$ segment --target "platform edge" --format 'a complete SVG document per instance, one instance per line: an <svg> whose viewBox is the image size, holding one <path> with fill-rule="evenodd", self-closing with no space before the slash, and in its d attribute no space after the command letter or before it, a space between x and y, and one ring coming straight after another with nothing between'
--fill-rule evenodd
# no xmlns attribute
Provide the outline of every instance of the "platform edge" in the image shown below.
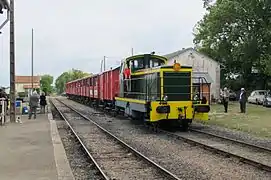
<svg viewBox="0 0 271 180"><path fill-rule="evenodd" d="M53 116L51 112L51 110L49 107L48 112L48 119L50 123L50 129L51 135L54 151L54 155L57 172L58 176L58 180L64 180L62 179L69 180L75 180L68 160L66 154L64 147L61 140L55 120L53 120Z"/></svg>

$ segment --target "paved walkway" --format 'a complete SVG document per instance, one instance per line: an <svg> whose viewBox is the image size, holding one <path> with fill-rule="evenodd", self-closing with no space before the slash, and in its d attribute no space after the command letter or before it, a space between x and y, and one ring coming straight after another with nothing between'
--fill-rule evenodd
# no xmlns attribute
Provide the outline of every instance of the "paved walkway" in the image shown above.
<svg viewBox="0 0 271 180"><path fill-rule="evenodd" d="M74 180L61 140L58 133L55 121L51 119L53 114L49 113L48 115L38 115L36 120L32 119L28 121L27 116L22 116L22 124L16 123L8 123L4 126L0 126L0 180L5 180Z"/></svg>

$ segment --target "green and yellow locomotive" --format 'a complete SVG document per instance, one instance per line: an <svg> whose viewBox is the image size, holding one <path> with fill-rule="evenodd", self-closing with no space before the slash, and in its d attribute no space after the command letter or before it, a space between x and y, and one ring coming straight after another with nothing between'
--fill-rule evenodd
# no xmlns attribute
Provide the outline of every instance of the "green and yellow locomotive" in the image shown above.
<svg viewBox="0 0 271 180"><path fill-rule="evenodd" d="M166 65L168 60L164 57L153 54L145 54L133 56L126 59L121 63L119 78L119 94L114 99L114 107L117 112L121 111L133 118L138 119L144 119L145 122L154 126L155 127L162 124L181 125L186 130L193 119L208 120L208 112L210 111L210 107L205 97L202 97L200 101L194 102L193 99L193 92L192 67L186 66L181 66L178 62L171 66Z"/></svg>

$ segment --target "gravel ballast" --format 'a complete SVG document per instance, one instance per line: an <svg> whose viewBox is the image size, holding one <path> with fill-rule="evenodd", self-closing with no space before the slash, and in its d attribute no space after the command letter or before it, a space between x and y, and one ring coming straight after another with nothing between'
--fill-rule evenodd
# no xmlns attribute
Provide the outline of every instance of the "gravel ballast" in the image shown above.
<svg viewBox="0 0 271 180"><path fill-rule="evenodd" d="M256 145L266 147L271 149L271 140L267 138L264 138L256 137L247 133L230 129L213 125L204 125L200 123L193 122L193 123L191 127L195 129L198 129L202 131L208 132L222 136L242 141Z"/></svg>
<svg viewBox="0 0 271 180"><path fill-rule="evenodd" d="M93 164L89 162L92 161L86 155L83 151L83 150L80 144L69 128L67 124L62 120L58 118L60 116L57 116L53 118L58 121L55 122L57 123L58 131L62 141L66 154L68 160L74 176L75 180L91 180L89 179L97 180L102 179L97 172L97 170L93 169ZM54 114L58 114L55 111Z"/></svg>
<svg viewBox="0 0 271 180"><path fill-rule="evenodd" d="M64 115L67 119L72 127L98 164L105 174L111 179L159 179L169 179L163 172L150 164L144 160L134 155L128 148L124 147L117 141L113 138L109 136L95 125L89 121L86 120L76 113L72 112L67 112L66 107L59 108L61 112L64 111Z"/></svg>
<svg viewBox="0 0 271 180"><path fill-rule="evenodd" d="M69 100L64 100L64 102L69 104L86 115L88 112L88 117L95 121L107 129L145 155L181 178L188 179L271 179L271 174L253 167L236 161L232 159L228 159L210 152L201 148L185 143L180 140L176 140L160 133L156 134L147 130L144 126L133 123L134 121L108 117L104 115L97 115L93 109Z"/></svg>

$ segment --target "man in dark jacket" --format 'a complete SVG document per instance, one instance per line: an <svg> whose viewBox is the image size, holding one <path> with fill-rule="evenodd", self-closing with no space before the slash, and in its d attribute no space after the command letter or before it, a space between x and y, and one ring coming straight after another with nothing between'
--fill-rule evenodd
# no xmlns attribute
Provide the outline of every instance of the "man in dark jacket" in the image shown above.
<svg viewBox="0 0 271 180"><path fill-rule="evenodd" d="M241 88L240 96L239 96L240 110L241 113L245 113L246 111L246 100L247 102L246 96L246 92L244 88Z"/></svg>
<svg viewBox="0 0 271 180"><path fill-rule="evenodd" d="M44 93L42 93L42 95L40 97L40 101L41 113L44 114L45 112L45 108L47 104L46 97Z"/></svg>
<svg viewBox="0 0 271 180"><path fill-rule="evenodd" d="M224 99L222 99L224 107L224 112L227 113L228 111L229 96L230 94L229 93L229 89L228 91L227 87L225 87L223 93L222 94L222 98Z"/></svg>

